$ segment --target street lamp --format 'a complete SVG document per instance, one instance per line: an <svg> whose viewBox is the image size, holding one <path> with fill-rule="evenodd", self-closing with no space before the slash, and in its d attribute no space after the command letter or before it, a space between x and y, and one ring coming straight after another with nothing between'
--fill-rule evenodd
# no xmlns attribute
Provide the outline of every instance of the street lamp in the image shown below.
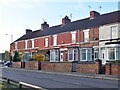
<svg viewBox="0 0 120 90"><path fill-rule="evenodd" d="M10 35L11 43L13 42L13 34L4 34L6 35ZM10 50L10 64L12 60L11 52Z"/></svg>
<svg viewBox="0 0 120 90"><path fill-rule="evenodd" d="M13 41L13 34L7 34L5 35L10 35L11 39L11 44Z"/></svg>

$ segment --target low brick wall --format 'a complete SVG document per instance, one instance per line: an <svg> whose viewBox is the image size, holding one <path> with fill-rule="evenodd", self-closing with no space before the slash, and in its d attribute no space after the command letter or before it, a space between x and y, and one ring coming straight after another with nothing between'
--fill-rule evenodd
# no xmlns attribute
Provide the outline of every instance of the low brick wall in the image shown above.
<svg viewBox="0 0 120 90"><path fill-rule="evenodd" d="M71 63L67 62L42 62L41 65L41 70L45 71L49 71L60 72L71 72Z"/></svg>
<svg viewBox="0 0 120 90"><path fill-rule="evenodd" d="M15 68L21 68L21 62L12 62L12 67Z"/></svg>
<svg viewBox="0 0 120 90"><path fill-rule="evenodd" d="M115 64L117 65L113 64L111 66L111 74L114 75L119 75L120 77L120 65Z"/></svg>
<svg viewBox="0 0 120 90"><path fill-rule="evenodd" d="M106 69L105 74L108 75L119 75L120 77L120 65L118 64L112 64L108 63L107 65L106 63L105 71Z"/></svg>
<svg viewBox="0 0 120 90"><path fill-rule="evenodd" d="M86 73L93 74L99 74L101 69L101 66L99 64L101 63L96 62L98 63L78 63L77 66L77 72L81 73L85 73L88 74Z"/></svg>
<svg viewBox="0 0 120 90"><path fill-rule="evenodd" d="M28 61L30 62L25 62L25 68L27 69L40 70L41 68L41 64L40 66L41 63L37 61Z"/></svg>

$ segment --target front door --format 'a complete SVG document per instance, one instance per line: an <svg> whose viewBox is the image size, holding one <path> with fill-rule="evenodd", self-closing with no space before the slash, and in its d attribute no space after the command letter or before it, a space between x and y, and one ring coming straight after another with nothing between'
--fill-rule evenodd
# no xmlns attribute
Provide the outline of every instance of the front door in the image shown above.
<svg viewBox="0 0 120 90"><path fill-rule="evenodd" d="M102 64L103 64L107 63L105 61L105 48L102 48L101 50L101 54Z"/></svg>
<svg viewBox="0 0 120 90"><path fill-rule="evenodd" d="M63 62L63 51L60 51L60 62Z"/></svg>

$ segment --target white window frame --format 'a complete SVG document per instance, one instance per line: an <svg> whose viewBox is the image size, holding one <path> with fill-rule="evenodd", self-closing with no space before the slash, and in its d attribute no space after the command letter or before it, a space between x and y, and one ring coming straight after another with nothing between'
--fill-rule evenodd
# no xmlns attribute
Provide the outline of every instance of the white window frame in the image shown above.
<svg viewBox="0 0 120 90"><path fill-rule="evenodd" d="M32 48L34 48L34 39L30 40L32 41Z"/></svg>
<svg viewBox="0 0 120 90"><path fill-rule="evenodd" d="M60 61L58 60L58 50L55 49L55 50L50 50L50 62L57 62ZM57 55L56 55L56 52L57 52ZM51 56L54 56L51 58ZM56 60L56 57L57 57L57 60ZM52 55L52 54L54 54ZM53 59L52 59L53 58Z"/></svg>
<svg viewBox="0 0 120 90"><path fill-rule="evenodd" d="M71 53L70 53L70 51L68 50L68 61L78 61L78 49L77 48L73 48ZM69 54L72 54L72 60L69 59ZM74 56L75 54L74 53L75 53L75 49L77 52L76 53L77 54L76 58ZM77 58L77 59L76 59Z"/></svg>
<svg viewBox="0 0 120 90"><path fill-rule="evenodd" d="M97 60L99 57L99 48L98 47L94 47L94 60ZM96 59L95 54L96 52L98 56Z"/></svg>
<svg viewBox="0 0 120 90"><path fill-rule="evenodd" d="M84 34L84 42L89 42L89 29L85 30L83 30Z"/></svg>
<svg viewBox="0 0 120 90"><path fill-rule="evenodd" d="M57 44L57 35L53 35L53 46L56 46Z"/></svg>
<svg viewBox="0 0 120 90"><path fill-rule="evenodd" d="M117 26L111 26L110 29L111 35L111 39L114 39L118 37L118 33ZM112 32L117 32L115 34ZM113 29L114 28L116 29Z"/></svg>
<svg viewBox="0 0 120 90"><path fill-rule="evenodd" d="M108 48L107 52L108 50L107 54L108 52L108 60L111 61L115 60L119 60L119 55L117 58L117 49L118 51L118 55L120 52L120 48L118 47L114 47L112 48ZM114 51L115 57L114 58L116 59L110 59L109 56L110 49L114 49Z"/></svg>
<svg viewBox="0 0 120 90"><path fill-rule="evenodd" d="M48 38L45 38L45 47L48 47Z"/></svg>
<svg viewBox="0 0 120 90"><path fill-rule="evenodd" d="M29 40L25 40L25 49L27 49L27 41Z"/></svg>
<svg viewBox="0 0 120 90"><path fill-rule="evenodd" d="M17 49L17 44L19 43L15 42L15 49Z"/></svg>
<svg viewBox="0 0 120 90"><path fill-rule="evenodd" d="M72 43L76 43L76 31L72 31L74 32L71 32L72 38Z"/></svg>
<svg viewBox="0 0 120 90"><path fill-rule="evenodd" d="M81 52L80 57L80 61L93 61L92 60L92 48L84 48L80 50L80 54ZM86 60L83 60L82 57L82 51L83 49L86 50ZM90 58L91 56L90 60L88 60L88 50L90 50L91 52L90 51L91 55Z"/></svg>

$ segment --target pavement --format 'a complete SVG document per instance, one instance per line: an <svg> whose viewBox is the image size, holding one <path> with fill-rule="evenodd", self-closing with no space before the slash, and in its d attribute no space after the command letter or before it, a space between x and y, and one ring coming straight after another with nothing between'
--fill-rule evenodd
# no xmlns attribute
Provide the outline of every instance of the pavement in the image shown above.
<svg viewBox="0 0 120 90"><path fill-rule="evenodd" d="M85 74L74 72L63 72L65 73L61 72L54 72L42 71L38 71L41 72L46 73L59 74L65 75L76 76L88 78L94 78L99 79L103 79L116 80L120 80L120 76L112 75L98 74Z"/></svg>

